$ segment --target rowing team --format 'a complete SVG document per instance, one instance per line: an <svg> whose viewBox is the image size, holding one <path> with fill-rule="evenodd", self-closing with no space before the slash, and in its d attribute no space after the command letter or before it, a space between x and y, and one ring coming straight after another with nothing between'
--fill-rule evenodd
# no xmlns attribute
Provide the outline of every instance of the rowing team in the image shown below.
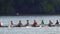
<svg viewBox="0 0 60 34"><path fill-rule="evenodd" d="M55 25L54 26L51 20L50 19L48 24L44 24L44 21L42 20L40 25L38 25L36 20L35 19L33 24L29 24L29 20L27 20L27 24L26 24L23 26L23 23L22 25L21 20L18 21L20 22L16 25L13 24L13 22L12 20L8 26L3 26L3 25L0 21L0 27L28 27L28 26L31 27L44 27L46 25L50 27L56 26L60 26L59 25L58 19Z"/></svg>

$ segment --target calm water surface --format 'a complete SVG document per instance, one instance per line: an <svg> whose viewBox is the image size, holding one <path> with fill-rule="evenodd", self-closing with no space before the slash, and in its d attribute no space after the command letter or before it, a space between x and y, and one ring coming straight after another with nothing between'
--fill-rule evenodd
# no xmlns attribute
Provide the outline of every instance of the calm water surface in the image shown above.
<svg viewBox="0 0 60 34"><path fill-rule="evenodd" d="M28 28L22 27L18 27L9 28L7 27L8 28L4 27L1 28L0 26L0 33L3 34L60 34L60 27L45 27L41 28L37 27ZM53 16L0 16L0 20L4 25L8 25L10 22L12 20L14 24L18 24L18 21L21 20L23 24L26 24L26 20L30 20L30 24L32 24L35 19L38 23L39 25L41 22L41 20L44 20L45 24L48 24L50 19L55 25L57 19L58 20L59 20L60 23L60 16L54 16L56 15Z"/></svg>

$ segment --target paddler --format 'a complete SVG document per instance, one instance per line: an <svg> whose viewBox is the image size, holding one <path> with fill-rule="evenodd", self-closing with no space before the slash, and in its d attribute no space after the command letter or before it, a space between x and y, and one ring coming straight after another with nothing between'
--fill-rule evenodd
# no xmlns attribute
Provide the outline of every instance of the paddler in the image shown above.
<svg viewBox="0 0 60 34"><path fill-rule="evenodd" d="M11 23L10 22L9 27L13 27L13 21L10 21Z"/></svg>
<svg viewBox="0 0 60 34"><path fill-rule="evenodd" d="M55 25L59 26L59 24L58 19Z"/></svg>
<svg viewBox="0 0 60 34"><path fill-rule="evenodd" d="M44 21L42 19L41 24L40 26L43 27L44 25Z"/></svg>
<svg viewBox="0 0 60 34"><path fill-rule="evenodd" d="M21 20L19 20L18 27L21 27L22 25Z"/></svg>
<svg viewBox="0 0 60 34"><path fill-rule="evenodd" d="M24 26L29 26L29 20L25 20L27 21L27 24Z"/></svg>
<svg viewBox="0 0 60 34"><path fill-rule="evenodd" d="M37 25L36 19L35 21L34 19L33 27L36 27Z"/></svg>
<svg viewBox="0 0 60 34"><path fill-rule="evenodd" d="M49 20L49 22L48 26L51 27L52 27L52 23L53 24L51 20Z"/></svg>
<svg viewBox="0 0 60 34"><path fill-rule="evenodd" d="M1 22L0 23L0 27L2 27Z"/></svg>

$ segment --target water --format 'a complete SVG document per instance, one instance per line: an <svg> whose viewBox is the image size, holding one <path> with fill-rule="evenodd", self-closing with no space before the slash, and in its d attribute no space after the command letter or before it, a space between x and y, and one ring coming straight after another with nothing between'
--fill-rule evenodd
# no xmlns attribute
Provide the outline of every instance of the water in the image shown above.
<svg viewBox="0 0 60 34"><path fill-rule="evenodd" d="M37 27L28 28L22 27L18 27L9 28L7 27L8 28L4 27L1 28L0 26L0 33L3 34L59 34L60 32L60 27L45 27L41 28ZM53 20L51 21L55 24L57 19L58 20L59 20L60 23L60 16L54 16L56 15L52 16L0 16L0 20L4 25L8 25L10 22L12 20L14 24L18 24L18 21L21 20L23 24L26 24L26 20L30 20L30 24L32 24L35 19L38 23L39 25L41 22L41 20L44 20L45 24L48 24L50 19L51 20Z"/></svg>

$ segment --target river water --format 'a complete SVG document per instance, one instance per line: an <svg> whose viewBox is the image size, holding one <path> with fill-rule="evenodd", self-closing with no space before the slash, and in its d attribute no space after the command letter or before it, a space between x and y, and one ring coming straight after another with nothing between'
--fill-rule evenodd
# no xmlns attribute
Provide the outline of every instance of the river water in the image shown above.
<svg viewBox="0 0 60 34"><path fill-rule="evenodd" d="M42 28L36 27L27 28L23 27L15 27L11 28L5 27L0 27L0 33L3 34L60 34L60 27L44 27ZM26 24L26 20L29 20L31 25L35 19L39 25L40 24L42 19L43 20L44 20L45 25L46 24L50 23L49 22L50 19L53 23L54 24L55 24L57 19L60 23L60 16L58 15L54 15L50 16L52 15L48 16L47 15L45 16L46 15L40 16L41 15L37 16L0 16L0 22L1 22L5 25L9 25L10 21L12 20L14 24L18 24L19 20L23 21L22 22L22 24Z"/></svg>

